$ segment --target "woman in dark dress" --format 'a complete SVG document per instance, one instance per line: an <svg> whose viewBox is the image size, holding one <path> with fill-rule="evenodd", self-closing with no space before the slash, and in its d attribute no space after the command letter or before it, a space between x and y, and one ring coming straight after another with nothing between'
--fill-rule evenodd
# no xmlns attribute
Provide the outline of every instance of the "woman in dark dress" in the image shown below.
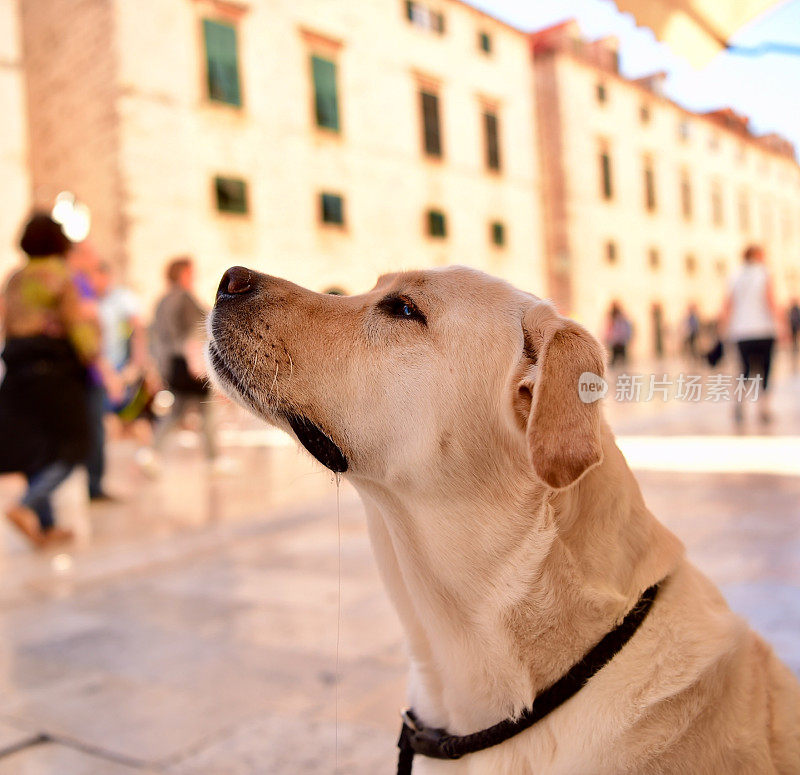
<svg viewBox="0 0 800 775"><path fill-rule="evenodd" d="M25 226L20 245L29 260L8 279L1 302L4 320L5 347L2 356L6 372L0 387L0 473L21 472L27 477L28 487L21 500L7 511L7 517L34 545L40 546L69 539L72 532L56 526L51 503L51 494L67 477L75 465L85 459L89 440L86 401L86 364L96 357L99 341L97 327L82 314L80 298L65 260L71 244L57 223L45 214L35 214Z"/></svg>

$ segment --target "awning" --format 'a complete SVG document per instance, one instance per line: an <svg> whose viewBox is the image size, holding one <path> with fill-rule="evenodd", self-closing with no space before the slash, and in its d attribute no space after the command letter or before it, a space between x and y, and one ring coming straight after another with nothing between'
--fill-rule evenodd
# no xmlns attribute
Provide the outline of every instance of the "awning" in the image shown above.
<svg viewBox="0 0 800 775"><path fill-rule="evenodd" d="M677 54L687 59L694 68L701 68L708 64L715 55L728 48L730 38L743 26L770 8L780 5L786 0L614 0L620 11L632 14L638 25L649 27L660 41L664 42ZM756 49L740 53L759 53Z"/></svg>

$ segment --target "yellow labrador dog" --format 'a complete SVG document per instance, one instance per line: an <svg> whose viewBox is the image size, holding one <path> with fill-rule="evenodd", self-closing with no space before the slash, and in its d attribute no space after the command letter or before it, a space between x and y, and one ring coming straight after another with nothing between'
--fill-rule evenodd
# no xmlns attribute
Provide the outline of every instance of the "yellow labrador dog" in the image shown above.
<svg viewBox="0 0 800 775"><path fill-rule="evenodd" d="M420 773L487 775L756 775L800 773L800 686L791 672L727 605L715 586L687 561L681 542L652 516L601 412L599 402L583 403L577 389L582 373L603 374L603 349L585 329L556 313L550 304L474 270L451 268L386 275L365 295L342 297L317 294L283 280L235 266L224 275L209 325L208 359L217 385L249 410L289 432L323 465L346 476L362 496L377 564L407 634L411 657L410 699L413 710L404 724L400 771Z"/></svg>

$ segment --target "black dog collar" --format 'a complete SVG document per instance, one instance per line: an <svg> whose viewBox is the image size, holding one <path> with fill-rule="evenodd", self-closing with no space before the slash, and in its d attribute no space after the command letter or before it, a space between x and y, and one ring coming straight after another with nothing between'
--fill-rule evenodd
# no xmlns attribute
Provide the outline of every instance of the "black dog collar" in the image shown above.
<svg viewBox="0 0 800 775"><path fill-rule="evenodd" d="M646 590L618 626L606 635L564 676L536 696L531 706L516 719L506 719L486 729L464 736L450 735L444 729L430 728L423 725L410 708L403 713L403 724L398 744L399 754L397 775L411 775L414 754L440 759L458 759L465 755L498 745L532 726L572 697L622 649L633 636L649 612L660 586L660 581Z"/></svg>

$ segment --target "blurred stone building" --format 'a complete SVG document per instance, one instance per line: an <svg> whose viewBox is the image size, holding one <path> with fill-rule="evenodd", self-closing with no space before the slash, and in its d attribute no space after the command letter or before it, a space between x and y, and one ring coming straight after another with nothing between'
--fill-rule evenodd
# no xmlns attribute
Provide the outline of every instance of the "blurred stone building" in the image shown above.
<svg viewBox="0 0 800 775"><path fill-rule="evenodd" d="M730 276L740 262L743 248L753 241L764 245L780 303L800 291L800 173L791 144L776 136L757 137L748 132L747 119L727 110L698 115L682 108L662 95L663 73L632 81L619 75L616 40L583 41L576 22L567 22L532 34L543 190L546 274L549 292L558 303L600 333L611 300L620 300L636 326L635 350L653 355L659 343L674 350L688 305L696 302L703 317L714 317L719 312Z"/></svg>
<svg viewBox="0 0 800 775"><path fill-rule="evenodd" d="M755 137L744 119L730 111L695 115L662 96L662 74L633 81L620 76L615 40L583 41L574 21L528 35L455 0L12 0L0 0L0 98L12 108L0 133L0 158L4 182L0 212L0 271L17 256L11 245L30 202L50 208L59 192L69 191L91 209L91 240L149 302L162 290L164 263L178 253L197 257L201 293L209 302L223 270L233 264L247 264L319 290L362 291L383 271L458 263L483 268L555 302L600 334L610 301L620 299L635 322L637 353L650 355L660 348L674 351L687 306L695 301L706 318L718 313L728 280L746 243L764 243L781 302L800 291L800 173L791 145L777 137Z"/></svg>
<svg viewBox="0 0 800 775"><path fill-rule="evenodd" d="M197 257L202 294L209 300L224 269L233 264L251 265L319 290L335 287L351 292L369 289L382 271L457 263L481 267L542 293L541 223L533 80L527 36L456 0L375 0L365 3L324 0L135 0L23 0L22 9L31 136L31 167L36 201L47 204L60 190L70 190L92 210L92 242L123 269L126 279L150 299L162 288L162 266L172 256L185 252Z"/></svg>
<svg viewBox="0 0 800 775"><path fill-rule="evenodd" d="M19 237L21 223L29 208L30 198L30 178L28 170L27 145L27 132L18 5L16 0L0 0L0 104L3 114L0 124L0 276L4 277L10 267L18 260L16 245Z"/></svg>

